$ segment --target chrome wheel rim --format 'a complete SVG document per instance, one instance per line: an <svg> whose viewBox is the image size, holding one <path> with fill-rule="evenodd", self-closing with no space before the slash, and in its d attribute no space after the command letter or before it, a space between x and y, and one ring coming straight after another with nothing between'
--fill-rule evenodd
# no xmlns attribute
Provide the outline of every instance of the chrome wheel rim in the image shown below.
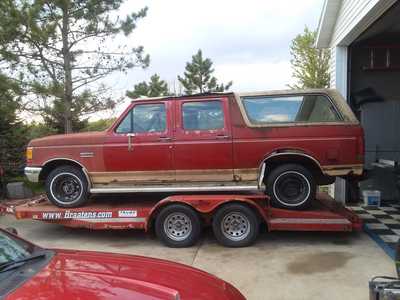
<svg viewBox="0 0 400 300"><path fill-rule="evenodd" d="M177 241L182 241L188 238L192 232L192 223L190 219L186 214L182 213L173 213L169 215L168 215L164 222L164 231L168 237L172 240Z"/></svg>
<svg viewBox="0 0 400 300"><path fill-rule="evenodd" d="M236 241L240 241L245 239L249 235L250 231L250 222L246 215L240 212L231 212L224 217L221 223L221 230L224 236L230 240Z"/></svg>

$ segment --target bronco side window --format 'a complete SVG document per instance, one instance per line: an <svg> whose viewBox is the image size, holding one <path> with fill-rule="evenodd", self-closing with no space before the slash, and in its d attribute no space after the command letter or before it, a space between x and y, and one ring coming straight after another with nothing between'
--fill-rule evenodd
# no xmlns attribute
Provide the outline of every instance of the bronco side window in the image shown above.
<svg viewBox="0 0 400 300"><path fill-rule="evenodd" d="M182 107L183 125L184 130L211 130L220 129L224 128L224 115L222 106L222 102L218 100L213 100L211 101L207 101L189 102L183 103Z"/></svg>
<svg viewBox="0 0 400 300"><path fill-rule="evenodd" d="M121 122L117 128L116 131L116 133L131 133L132 127L132 110L130 110L123 120Z"/></svg>
<svg viewBox="0 0 400 300"><path fill-rule="evenodd" d="M305 122L309 123L320 122L337 122L342 120L331 102L326 96L320 95L295 95L293 96L248 96L242 97L243 104L247 115L250 122L254 124L296 123L300 123Z"/></svg>
<svg viewBox="0 0 400 300"><path fill-rule="evenodd" d="M164 132L166 129L166 112L164 104L138 104L129 112L117 128L116 131L118 133L134 133L157 132Z"/></svg>

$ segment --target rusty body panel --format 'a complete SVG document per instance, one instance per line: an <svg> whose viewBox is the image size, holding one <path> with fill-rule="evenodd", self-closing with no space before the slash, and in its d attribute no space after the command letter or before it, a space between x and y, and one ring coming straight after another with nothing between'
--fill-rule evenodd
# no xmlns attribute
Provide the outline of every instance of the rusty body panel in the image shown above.
<svg viewBox="0 0 400 300"><path fill-rule="evenodd" d="M258 181L265 175L260 173L264 162L277 155L294 155L304 157L314 161L324 175L333 176L359 175L362 173L364 148L363 131L351 111L334 90L318 90L298 92L298 94L311 93L324 93L330 97L344 117L343 122L315 124L296 123L285 126L255 126L250 123L236 94L227 93L193 96L171 97L133 101L110 128L104 132L86 133L53 136L31 141L29 145L33 157L28 162L28 167L45 167L51 162L66 160L81 166L87 173L92 187L99 185L105 188L115 185L140 186L144 184L169 185L191 184L195 186L222 186L227 184L240 183L244 185L259 186ZM116 132L117 127L134 106L144 104L164 104L166 109L166 127L164 132L151 132L137 133L133 136ZM222 128L214 130L184 130L182 115L182 105L189 102L217 100L222 103L224 123ZM288 94L287 90L270 94Z"/></svg>

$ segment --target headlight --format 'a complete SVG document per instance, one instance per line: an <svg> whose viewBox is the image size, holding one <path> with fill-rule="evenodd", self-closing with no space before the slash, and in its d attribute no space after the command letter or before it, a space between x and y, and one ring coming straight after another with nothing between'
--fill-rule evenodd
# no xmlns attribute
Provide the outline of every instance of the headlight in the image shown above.
<svg viewBox="0 0 400 300"><path fill-rule="evenodd" d="M26 150L26 157L27 161L31 161L33 158L33 149L32 147L28 147Z"/></svg>

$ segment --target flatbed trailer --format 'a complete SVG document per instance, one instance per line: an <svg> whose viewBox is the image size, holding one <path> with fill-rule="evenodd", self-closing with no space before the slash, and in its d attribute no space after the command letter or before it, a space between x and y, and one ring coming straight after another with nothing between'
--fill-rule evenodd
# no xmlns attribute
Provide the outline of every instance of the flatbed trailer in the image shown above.
<svg viewBox="0 0 400 300"><path fill-rule="evenodd" d="M179 195L152 197L145 195L139 195L123 200L114 197L114 199L101 198L84 207L67 209L54 206L43 196L29 201L3 204L0 211L14 215L18 219L30 219L77 228L84 228L96 230L122 230L131 229L154 230L159 239L169 247L185 247L193 245L197 241L203 226L211 225L218 241L224 246L235 247L247 246L254 242L258 235L260 224L265 223L268 231L330 231L347 232L360 230L362 226L360 218L353 212L337 202L325 193L318 193L316 199L308 210L299 211L276 208L271 206L268 197L260 193L251 194Z"/></svg>

